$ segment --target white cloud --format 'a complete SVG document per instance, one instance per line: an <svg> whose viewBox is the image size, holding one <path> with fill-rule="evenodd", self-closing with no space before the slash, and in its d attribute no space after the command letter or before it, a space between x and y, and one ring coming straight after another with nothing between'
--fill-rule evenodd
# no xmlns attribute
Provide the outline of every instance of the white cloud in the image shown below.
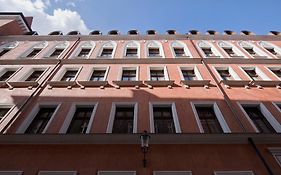
<svg viewBox="0 0 281 175"><path fill-rule="evenodd" d="M8 12L17 11L22 12L26 16L34 16L33 20L32 29L36 31L40 34L47 34L52 31L59 30L65 34L72 30L77 30L84 34L88 34L89 30L82 19L78 12L67 9L62 9L58 8L53 10L53 14L47 14L46 9L51 5L49 0L0 0L0 11L10 11Z"/></svg>

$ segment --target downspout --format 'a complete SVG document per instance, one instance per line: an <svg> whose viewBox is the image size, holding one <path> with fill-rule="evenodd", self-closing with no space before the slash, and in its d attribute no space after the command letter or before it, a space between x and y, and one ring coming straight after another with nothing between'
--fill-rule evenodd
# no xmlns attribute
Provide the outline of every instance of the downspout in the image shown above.
<svg viewBox="0 0 281 175"><path fill-rule="evenodd" d="M249 136L248 141L252 147L259 158L260 159L267 170L269 175L274 175L274 174L264 158L260 152L256 145L251 137L250 138Z"/></svg>
<svg viewBox="0 0 281 175"><path fill-rule="evenodd" d="M220 92L223 96L228 106L231 110L231 111L234 115L235 119L237 120L243 131L244 132L246 132L246 130L239 118L238 115L235 110L234 107L233 107L230 99L226 93L223 89L220 83L215 76L211 70L211 69L204 61L203 57L204 57L195 45L193 41L194 40L191 40L188 36L188 38L191 42L193 46L199 54L201 58L201 62L204 66L209 72L211 76L214 80L216 82L217 86L218 87Z"/></svg>
<svg viewBox="0 0 281 175"><path fill-rule="evenodd" d="M27 105L33 98L35 96L39 94L43 91L43 90L46 85L46 81L50 79L57 71L60 68L61 60L59 60L49 74L36 88L32 93L24 102L19 108L15 115L12 118L7 124L0 132L1 133L5 134L12 125L16 120L19 115ZM65 59L71 54L78 44L80 40L80 37L79 37L67 52L62 59Z"/></svg>

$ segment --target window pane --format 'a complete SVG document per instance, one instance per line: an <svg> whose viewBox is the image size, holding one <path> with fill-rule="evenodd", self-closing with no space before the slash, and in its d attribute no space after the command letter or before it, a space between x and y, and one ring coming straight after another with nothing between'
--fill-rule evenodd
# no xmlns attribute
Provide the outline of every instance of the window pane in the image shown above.
<svg viewBox="0 0 281 175"><path fill-rule="evenodd" d="M281 69L274 69L276 70L271 70L274 74L280 78L281 78Z"/></svg>
<svg viewBox="0 0 281 175"><path fill-rule="evenodd" d="M7 113L10 109L11 108L0 108L0 122Z"/></svg>
<svg viewBox="0 0 281 175"><path fill-rule="evenodd" d="M7 71L0 77L0 81L5 81L13 75L16 71Z"/></svg>
<svg viewBox="0 0 281 175"><path fill-rule="evenodd" d="M207 57L214 56L215 56L212 51L211 48L202 48L202 49L204 53Z"/></svg>
<svg viewBox="0 0 281 175"><path fill-rule="evenodd" d="M254 48L244 48L250 55L254 56L258 56L257 53L252 49Z"/></svg>
<svg viewBox="0 0 281 175"><path fill-rule="evenodd" d="M89 54L91 50L92 49L82 49L78 55L78 57L87 57Z"/></svg>
<svg viewBox="0 0 281 175"><path fill-rule="evenodd" d="M44 71L35 71L24 81L35 81L41 76Z"/></svg>
<svg viewBox="0 0 281 175"><path fill-rule="evenodd" d="M94 70L94 71L90 79L92 81L103 81L104 79L105 74L106 70Z"/></svg>
<svg viewBox="0 0 281 175"><path fill-rule="evenodd" d="M127 48L126 52L126 56L135 57L139 56L137 55L138 49L136 48Z"/></svg>
<svg viewBox="0 0 281 175"><path fill-rule="evenodd" d="M69 126L67 133L86 133L89 122L90 119L92 114L93 110L94 107L80 107L78 108L77 108L75 113L73 117L70 125Z"/></svg>
<svg viewBox="0 0 281 175"><path fill-rule="evenodd" d="M52 57L57 57L65 50L63 49L55 49L55 51L49 56Z"/></svg>
<svg viewBox="0 0 281 175"><path fill-rule="evenodd" d="M32 49L34 50L25 57L33 57L37 55L42 49Z"/></svg>
<svg viewBox="0 0 281 175"><path fill-rule="evenodd" d="M113 48L104 48L101 54L101 57L111 57L112 56Z"/></svg>
<svg viewBox="0 0 281 175"><path fill-rule="evenodd" d="M183 73L184 80L196 80L197 79L195 74L194 70L182 70L182 75Z"/></svg>
<svg viewBox="0 0 281 175"><path fill-rule="evenodd" d="M153 107L154 126L155 132L156 133L175 133L175 128L173 118L172 111L171 107Z"/></svg>
<svg viewBox="0 0 281 175"><path fill-rule="evenodd" d="M133 129L134 113L134 107L116 107L116 109L114 121L113 126L112 133L133 133Z"/></svg>
<svg viewBox="0 0 281 175"><path fill-rule="evenodd" d="M10 51L12 49L3 49L0 53L0 57L4 55Z"/></svg>
<svg viewBox="0 0 281 175"><path fill-rule="evenodd" d="M232 48L223 48L227 54L231 57L233 57L237 56L234 52Z"/></svg>
<svg viewBox="0 0 281 175"><path fill-rule="evenodd" d="M123 70L122 79L122 81L135 81L136 79L136 70Z"/></svg>
<svg viewBox="0 0 281 175"><path fill-rule="evenodd" d="M181 57L185 56L185 53L184 48L174 48L174 52L177 57Z"/></svg>
<svg viewBox="0 0 281 175"><path fill-rule="evenodd" d="M255 69L250 69L252 70L245 70L246 73L254 80L261 80L261 76L260 78L259 76L256 72Z"/></svg>
<svg viewBox="0 0 281 175"><path fill-rule="evenodd" d="M25 132L25 133L34 134L42 133L44 130L46 126L53 114L56 108L54 107L42 107L44 108L40 108L39 112L37 114Z"/></svg>
<svg viewBox="0 0 281 175"><path fill-rule="evenodd" d="M160 52L159 48L151 48L147 49L149 50L149 56L152 57L156 57L160 56Z"/></svg>
<svg viewBox="0 0 281 175"><path fill-rule="evenodd" d="M66 72L62 78L61 81L74 81L74 79L78 71L76 70L70 70Z"/></svg>
<svg viewBox="0 0 281 175"><path fill-rule="evenodd" d="M223 80L233 80L232 76L231 75L228 70L217 70Z"/></svg>
<svg viewBox="0 0 281 175"><path fill-rule="evenodd" d="M165 80L164 71L165 70L150 70L151 80L154 81L160 81Z"/></svg>

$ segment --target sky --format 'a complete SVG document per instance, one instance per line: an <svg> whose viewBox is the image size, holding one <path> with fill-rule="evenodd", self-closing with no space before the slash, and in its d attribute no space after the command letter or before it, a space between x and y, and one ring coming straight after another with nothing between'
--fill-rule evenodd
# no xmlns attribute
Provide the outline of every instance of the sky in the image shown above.
<svg viewBox="0 0 281 175"><path fill-rule="evenodd" d="M42 35L47 34L52 31L57 30L63 31L65 34L72 30L78 30L83 34L87 34L93 30L101 30L105 35L109 30L118 29L121 33L126 34L128 30L136 29L143 33L147 30L154 29L161 33L165 33L165 30L174 29L183 34L192 29L199 30L202 34L209 30L215 30L219 32L226 30L232 30L238 33L242 30L249 30L257 34L266 34L272 30L281 31L281 0L0 0L0 11L20 11L26 16L34 16L32 28Z"/></svg>

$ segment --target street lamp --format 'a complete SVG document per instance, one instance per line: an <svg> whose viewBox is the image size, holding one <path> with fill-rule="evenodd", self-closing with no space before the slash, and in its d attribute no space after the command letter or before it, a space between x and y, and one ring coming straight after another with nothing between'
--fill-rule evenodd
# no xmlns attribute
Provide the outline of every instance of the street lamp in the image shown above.
<svg viewBox="0 0 281 175"><path fill-rule="evenodd" d="M148 153L149 143L150 135L148 135L146 129L140 137L141 143L141 149L143 153L144 156L143 161L143 167L145 168L147 163L146 156L147 151Z"/></svg>

